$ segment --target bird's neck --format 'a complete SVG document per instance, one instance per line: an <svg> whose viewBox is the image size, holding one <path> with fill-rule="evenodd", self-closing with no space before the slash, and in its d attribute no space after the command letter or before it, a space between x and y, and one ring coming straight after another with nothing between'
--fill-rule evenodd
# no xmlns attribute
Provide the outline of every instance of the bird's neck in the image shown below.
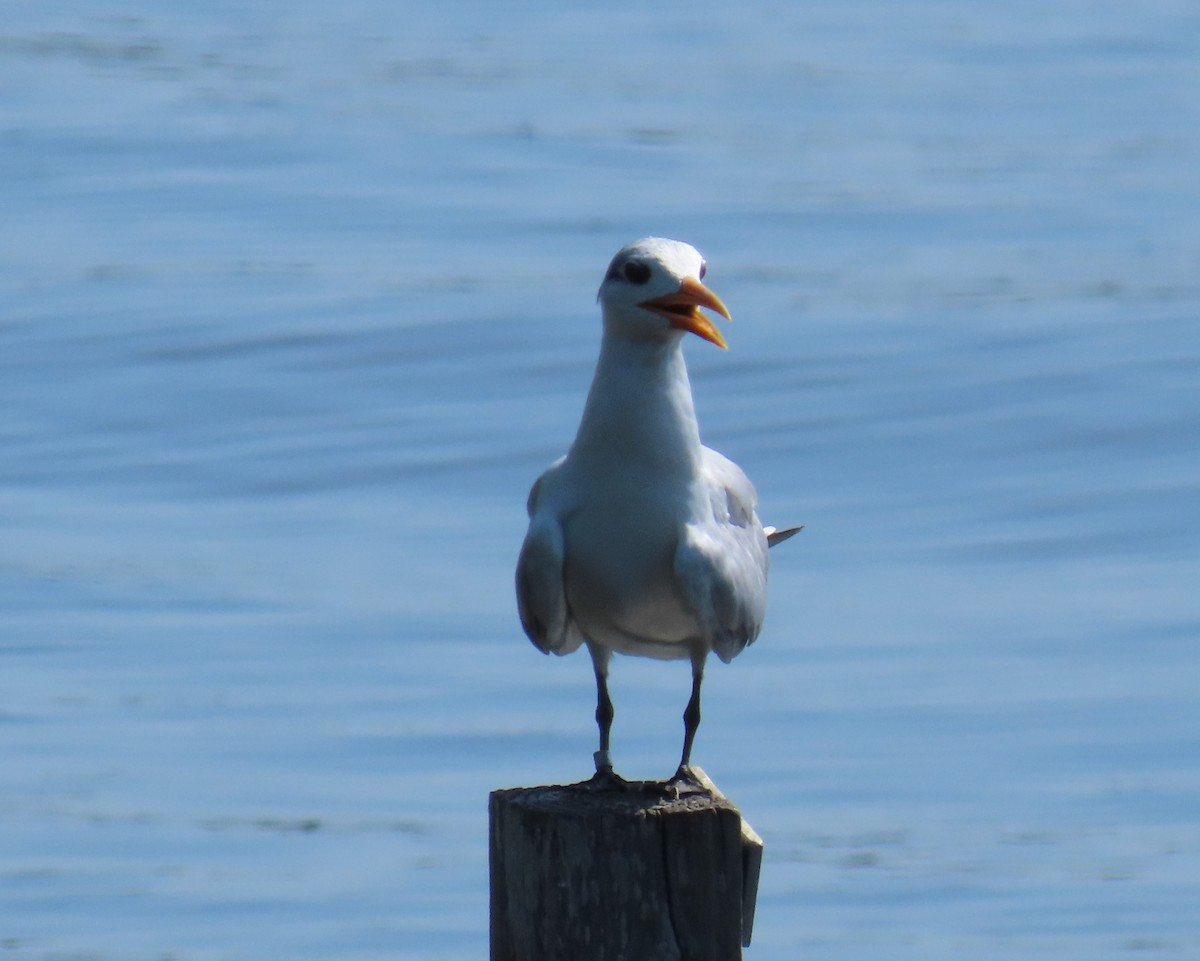
<svg viewBox="0 0 1200 961"><path fill-rule="evenodd" d="M701 444L691 390L679 335L660 341L650 341L606 333L602 341L599 359L572 454L618 448L626 457L669 467L687 468L700 462Z"/></svg>

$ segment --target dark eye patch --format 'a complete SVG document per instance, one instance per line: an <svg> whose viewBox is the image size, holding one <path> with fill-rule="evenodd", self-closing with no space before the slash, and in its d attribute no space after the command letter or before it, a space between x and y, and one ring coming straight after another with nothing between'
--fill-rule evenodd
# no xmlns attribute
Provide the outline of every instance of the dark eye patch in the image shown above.
<svg viewBox="0 0 1200 961"><path fill-rule="evenodd" d="M626 280L635 285L643 285L649 280L651 272L650 268L644 263L637 261L628 261L623 268L623 274Z"/></svg>

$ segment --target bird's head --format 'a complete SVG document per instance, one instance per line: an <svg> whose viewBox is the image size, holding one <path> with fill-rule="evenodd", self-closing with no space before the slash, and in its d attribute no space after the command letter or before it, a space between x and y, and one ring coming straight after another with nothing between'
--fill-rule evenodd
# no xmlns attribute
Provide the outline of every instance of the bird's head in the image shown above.
<svg viewBox="0 0 1200 961"><path fill-rule="evenodd" d="M710 318L701 312L699 308L707 308L729 319L729 312L719 298L700 282L705 273L705 261L695 248L685 243L661 238L647 238L623 247L612 260L598 294L602 308L606 330L649 340L666 340L676 332L692 332L722 348L726 347L725 340Z"/></svg>

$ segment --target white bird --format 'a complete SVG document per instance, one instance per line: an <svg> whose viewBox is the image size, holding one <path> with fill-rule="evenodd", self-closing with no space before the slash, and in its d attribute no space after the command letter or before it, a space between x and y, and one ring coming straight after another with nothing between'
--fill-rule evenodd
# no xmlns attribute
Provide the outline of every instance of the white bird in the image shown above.
<svg viewBox="0 0 1200 961"><path fill-rule="evenodd" d="M727 663L757 637L764 617L769 547L798 531L763 528L755 512L757 494L739 466L701 443L681 342L688 331L724 348L725 340L700 307L730 318L724 303L701 282L707 267L699 252L687 243L649 237L622 248L612 260L598 294L603 316L603 337L594 377L574 443L534 484L528 499L529 527L517 562L516 583L519 613L525 631L540 651L564 655L587 643L595 671L600 742L595 757L597 778L615 780L608 742L614 711L606 683L611 652L667 659L691 659L692 694L684 713L685 735L677 779L688 778L692 745L700 719L700 687L709 651Z"/></svg>

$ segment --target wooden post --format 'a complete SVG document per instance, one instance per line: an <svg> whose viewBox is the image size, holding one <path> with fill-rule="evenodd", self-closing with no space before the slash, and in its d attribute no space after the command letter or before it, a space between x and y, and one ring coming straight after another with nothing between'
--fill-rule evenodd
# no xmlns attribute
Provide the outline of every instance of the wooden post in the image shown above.
<svg viewBox="0 0 1200 961"><path fill-rule="evenodd" d="M697 768L702 787L676 793L660 782L637 782L619 790L582 784L496 790L490 795L491 961L738 961L750 940L763 844L736 809Z"/></svg>

